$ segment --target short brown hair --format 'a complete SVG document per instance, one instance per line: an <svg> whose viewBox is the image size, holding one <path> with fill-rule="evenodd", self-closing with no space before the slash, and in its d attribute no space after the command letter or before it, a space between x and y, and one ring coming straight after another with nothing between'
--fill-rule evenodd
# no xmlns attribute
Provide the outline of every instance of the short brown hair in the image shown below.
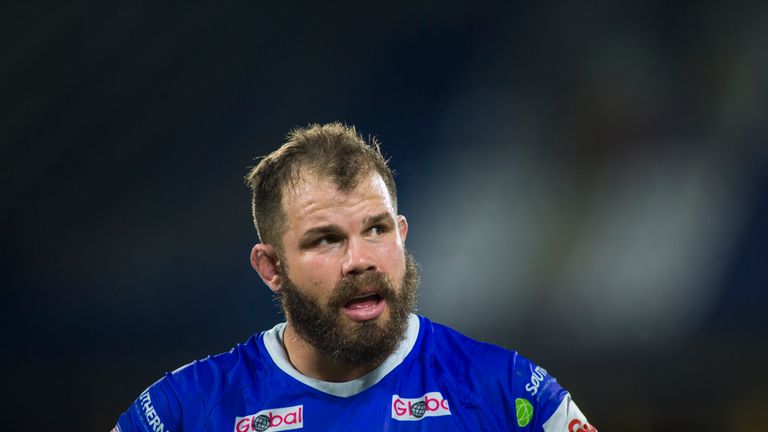
<svg viewBox="0 0 768 432"><path fill-rule="evenodd" d="M395 211L397 211L397 196L393 174L380 150L380 146L375 138L371 138L366 142L354 127L339 123L311 124L304 128L293 129L287 136L286 142L278 149L261 159L257 165L251 169L245 179L252 192L252 206L253 220L261 242L281 248L285 216L282 206L283 193L287 185L294 185L298 181L302 169L307 169L323 178L330 178L338 187L339 191L350 191L356 187L362 176L375 171L382 177L388 189Z"/></svg>

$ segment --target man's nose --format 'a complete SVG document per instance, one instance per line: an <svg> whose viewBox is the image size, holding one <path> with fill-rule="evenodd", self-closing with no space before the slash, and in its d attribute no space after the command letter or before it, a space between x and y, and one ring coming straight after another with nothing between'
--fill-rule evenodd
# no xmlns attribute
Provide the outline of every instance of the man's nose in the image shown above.
<svg viewBox="0 0 768 432"><path fill-rule="evenodd" d="M343 265L343 272L345 276L348 276L361 274L367 271L375 271L377 270L375 262L371 254L372 245L368 244L364 239L357 237L349 238L346 256Z"/></svg>

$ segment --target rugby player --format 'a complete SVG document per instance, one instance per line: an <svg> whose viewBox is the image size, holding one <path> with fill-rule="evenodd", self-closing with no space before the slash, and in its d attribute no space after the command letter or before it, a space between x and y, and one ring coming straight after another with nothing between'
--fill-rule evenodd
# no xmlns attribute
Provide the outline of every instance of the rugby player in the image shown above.
<svg viewBox="0 0 768 432"><path fill-rule="evenodd" d="M145 390L120 417L115 430L122 432L161 432L216 431L239 432L300 430L313 431L528 431L595 432L566 390L544 369L515 352L471 339L415 313L415 292L420 281L416 264L404 246L409 229L406 218L398 213L395 181L375 139L366 142L353 127L335 123L295 129L280 148L262 159L245 178L253 193L253 218L261 242L253 247L249 260L264 282L279 298L286 320L225 353L193 362L165 376Z"/></svg>

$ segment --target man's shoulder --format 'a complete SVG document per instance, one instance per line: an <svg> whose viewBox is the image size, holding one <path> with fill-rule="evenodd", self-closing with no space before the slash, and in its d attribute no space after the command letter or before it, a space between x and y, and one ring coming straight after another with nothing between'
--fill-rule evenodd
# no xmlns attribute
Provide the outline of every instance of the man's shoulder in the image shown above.
<svg viewBox="0 0 768 432"><path fill-rule="evenodd" d="M534 386L538 387L540 383L549 384L550 378L546 370L515 350L509 349L490 343L477 340L443 324L437 323L421 316L423 331L422 356L428 356L432 365L436 368L443 371L448 379L454 378L461 381L467 381L467 376L479 387L488 386L493 387L499 385L503 388L511 389L520 394ZM551 380L553 384L557 381Z"/></svg>
<svg viewBox="0 0 768 432"><path fill-rule="evenodd" d="M567 393L547 370L515 351L489 343L476 340L452 328L421 317L424 330L423 351L430 351L430 368L437 371L448 385L463 392L469 400L482 400L487 406L504 407L511 400L523 405L529 404L548 418L559 408ZM563 409L575 412L575 408L570 407L568 398Z"/></svg>
<svg viewBox="0 0 768 432"><path fill-rule="evenodd" d="M179 430L198 427L206 422L211 410L217 405L237 396L241 390L250 386L257 386L268 373L269 366L261 345L264 332L250 337L245 343L239 344L227 352L196 360L168 373L145 390L119 419L120 430Z"/></svg>
<svg viewBox="0 0 768 432"><path fill-rule="evenodd" d="M182 409L187 408L204 411L219 400L226 398L229 393L236 392L243 387L256 384L262 380L268 366L266 357L263 352L262 342L265 332L252 335L245 343L239 343L227 351L190 362L166 374L151 386L148 390L158 391L164 389L167 397L177 399Z"/></svg>
<svg viewBox="0 0 768 432"><path fill-rule="evenodd" d="M164 379L170 382L177 394L181 395L187 392L201 393L210 395L226 393L230 388L245 385L249 382L258 380L262 376L267 365L265 356L263 352L262 341L265 331L253 335L243 343L238 343L228 351L208 356L188 363L165 375Z"/></svg>
<svg viewBox="0 0 768 432"><path fill-rule="evenodd" d="M528 361L516 351L472 338L453 328L420 315L425 347L432 351L430 355L437 356L445 355L455 358L461 358L475 362L480 361L487 365L490 361L493 364L514 362L519 359Z"/></svg>

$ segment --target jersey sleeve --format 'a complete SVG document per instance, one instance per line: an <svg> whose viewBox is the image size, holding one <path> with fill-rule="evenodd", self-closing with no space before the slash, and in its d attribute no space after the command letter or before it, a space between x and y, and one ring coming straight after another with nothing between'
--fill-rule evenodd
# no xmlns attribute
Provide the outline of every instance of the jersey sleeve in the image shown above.
<svg viewBox="0 0 768 432"><path fill-rule="evenodd" d="M169 374L144 391L139 396L119 418L116 428L119 432L181 432L182 426L181 406L174 390L169 382Z"/></svg>
<svg viewBox="0 0 768 432"><path fill-rule="evenodd" d="M541 432L598 432L589 422L573 401L569 392L562 388L555 378L549 374L547 370L531 362L523 356L516 355L513 389L517 388L515 402L515 419L520 429Z"/></svg>
<svg viewBox="0 0 768 432"><path fill-rule="evenodd" d="M572 400L570 394L566 393L554 413L543 423L542 428L543 432L597 432L597 429L589 423L584 415Z"/></svg>

